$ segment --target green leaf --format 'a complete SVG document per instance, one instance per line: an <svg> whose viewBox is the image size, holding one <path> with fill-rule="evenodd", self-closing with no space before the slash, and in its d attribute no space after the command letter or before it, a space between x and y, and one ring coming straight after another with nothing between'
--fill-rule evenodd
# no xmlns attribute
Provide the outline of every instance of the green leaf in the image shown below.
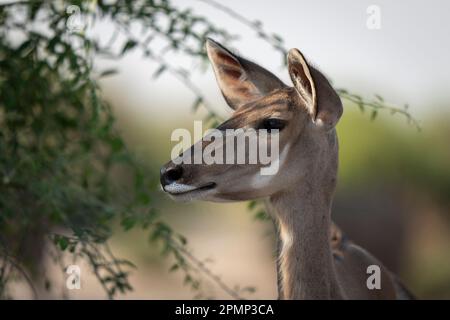
<svg viewBox="0 0 450 320"><path fill-rule="evenodd" d="M193 280L191 276L190 275L186 275L184 279L184 285L186 285L192 282Z"/></svg>
<svg viewBox="0 0 450 320"><path fill-rule="evenodd" d="M164 65L162 65L154 72L152 76L154 80L155 79L158 78L165 70L166 72L167 66L163 64Z"/></svg>
<svg viewBox="0 0 450 320"><path fill-rule="evenodd" d="M69 244L69 241L67 237L61 236L60 237L58 243L59 246L62 251L65 251L67 248Z"/></svg>
<svg viewBox="0 0 450 320"><path fill-rule="evenodd" d="M130 39L130 40L127 41L123 47L121 53L121 55L123 55L127 52L134 48L138 43L135 41Z"/></svg>
<svg viewBox="0 0 450 320"><path fill-rule="evenodd" d="M179 265L178 264L174 264L174 266L173 264L169 270L169 272L173 272L179 269Z"/></svg>
<svg viewBox="0 0 450 320"><path fill-rule="evenodd" d="M376 94L375 93L375 98L381 102L384 102L384 100L380 95Z"/></svg>
<svg viewBox="0 0 450 320"><path fill-rule="evenodd" d="M272 36L277 42L282 43L283 41L283 39L281 38L282 37L276 34L273 34Z"/></svg>
<svg viewBox="0 0 450 320"><path fill-rule="evenodd" d="M51 282L47 279L45 279L45 281L44 286L46 291L50 291L51 287Z"/></svg>
<svg viewBox="0 0 450 320"><path fill-rule="evenodd" d="M193 110L193 112L197 111L199 107L202 103L203 102L203 98L202 97L198 97L194 102L191 109Z"/></svg>
<svg viewBox="0 0 450 320"><path fill-rule="evenodd" d="M121 224L125 231L127 231L131 229L135 226L136 222L136 218L134 217L129 216L122 219Z"/></svg>
<svg viewBox="0 0 450 320"><path fill-rule="evenodd" d="M248 206L247 206L250 210L255 208L257 204L257 201L253 200L252 200L248 202Z"/></svg>
<svg viewBox="0 0 450 320"><path fill-rule="evenodd" d="M110 146L113 152L115 153L122 150L124 148L124 144L122 140L118 137L114 137L110 142Z"/></svg>
<svg viewBox="0 0 450 320"><path fill-rule="evenodd" d="M100 78L106 77L114 75L118 73L118 70L116 69L109 69L102 71L100 74Z"/></svg>
<svg viewBox="0 0 450 320"><path fill-rule="evenodd" d="M370 120L372 121L375 120L378 114L378 111L377 110L373 110L371 114Z"/></svg>
<svg viewBox="0 0 450 320"><path fill-rule="evenodd" d="M265 221L263 220L268 220L269 218L268 214L263 210L259 210L255 215L255 219Z"/></svg>
<svg viewBox="0 0 450 320"><path fill-rule="evenodd" d="M187 241L186 237L183 236L179 234L177 236L180 241L182 245L186 245L187 243Z"/></svg>
<svg viewBox="0 0 450 320"><path fill-rule="evenodd" d="M357 104L361 112L364 112L365 111L364 104L362 102L358 102Z"/></svg>
<svg viewBox="0 0 450 320"><path fill-rule="evenodd" d="M150 195L146 192L140 192L138 195L137 200L140 204L145 205L149 205L151 203L151 199Z"/></svg>
<svg viewBox="0 0 450 320"><path fill-rule="evenodd" d="M245 292L252 293L256 292L256 288L254 287L249 287L251 286L242 288L242 292Z"/></svg>

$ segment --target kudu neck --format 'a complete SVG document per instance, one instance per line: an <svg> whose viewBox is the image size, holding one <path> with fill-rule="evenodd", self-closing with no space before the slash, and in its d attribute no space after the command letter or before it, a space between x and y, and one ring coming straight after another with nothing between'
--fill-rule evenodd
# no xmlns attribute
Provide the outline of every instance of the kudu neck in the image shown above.
<svg viewBox="0 0 450 320"><path fill-rule="evenodd" d="M330 157L328 162L311 166L311 169L297 186L272 196L269 201L271 211L278 226L278 230L281 242L281 247L279 259L279 265L281 276L281 298L288 299L336 299L342 297L337 283L330 243L331 207L337 172L337 149L336 158Z"/></svg>

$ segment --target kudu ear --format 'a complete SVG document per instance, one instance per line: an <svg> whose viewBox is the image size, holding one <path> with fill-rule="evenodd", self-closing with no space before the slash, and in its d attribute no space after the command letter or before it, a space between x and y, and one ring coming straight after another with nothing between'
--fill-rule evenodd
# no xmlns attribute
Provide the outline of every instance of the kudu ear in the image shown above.
<svg viewBox="0 0 450 320"><path fill-rule="evenodd" d="M254 63L235 55L218 43L211 39L207 39L206 46L207 53L213 67L216 79L224 97L231 108L236 109L240 106L265 95L276 89L285 87L282 81L270 72Z"/></svg>
<svg viewBox="0 0 450 320"><path fill-rule="evenodd" d="M288 54L288 67L290 76L296 90L306 106L308 111L311 116L314 123L318 126L328 130L332 128L336 125L342 114L343 110L341 101L338 95L324 75L319 71L308 65L306 60L298 49L291 49Z"/></svg>

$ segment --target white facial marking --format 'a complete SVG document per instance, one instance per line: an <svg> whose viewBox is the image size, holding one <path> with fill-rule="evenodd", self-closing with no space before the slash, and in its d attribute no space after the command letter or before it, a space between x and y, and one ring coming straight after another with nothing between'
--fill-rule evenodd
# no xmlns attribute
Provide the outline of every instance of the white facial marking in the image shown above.
<svg viewBox="0 0 450 320"><path fill-rule="evenodd" d="M171 183L170 185L166 185L164 188L164 190L170 193L175 194L183 193L194 190L198 187L183 184L175 183Z"/></svg>
<svg viewBox="0 0 450 320"><path fill-rule="evenodd" d="M253 178L252 178L250 183L252 188L257 189L259 189L268 186L272 180L276 175L263 175L259 172L255 174L254 174ZM281 168L286 160L288 152L290 148L290 144L287 144L283 150L280 155L271 165L271 167Z"/></svg>
<svg viewBox="0 0 450 320"><path fill-rule="evenodd" d="M320 119L317 119L314 121L317 126L320 127L324 127L325 125L325 124L322 119L318 118Z"/></svg>

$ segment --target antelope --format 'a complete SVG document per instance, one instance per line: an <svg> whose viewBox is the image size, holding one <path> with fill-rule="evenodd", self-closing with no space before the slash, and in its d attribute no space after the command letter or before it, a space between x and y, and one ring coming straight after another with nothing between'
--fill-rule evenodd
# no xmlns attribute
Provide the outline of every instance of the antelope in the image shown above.
<svg viewBox="0 0 450 320"><path fill-rule="evenodd" d="M279 243L277 266L279 299L410 299L414 298L395 276L375 258L365 250L347 239L331 219L331 206L336 185L338 166L338 141L335 127L343 112L341 100L324 75L310 64L298 49L290 49L287 58L288 71L294 87L288 86L266 69L237 55L211 39L206 40L206 50L218 84L227 103L234 111L231 117L219 126L219 130L242 128L260 128L279 131L279 170L274 176L261 176L258 165L208 164L177 164L172 160L162 167L160 177L162 187L173 199L181 201L198 200L218 202L263 199L276 227ZM380 288L370 289L367 284L369 266L379 266ZM181 155L192 153L195 144ZM201 141L203 148L208 144Z"/></svg>

